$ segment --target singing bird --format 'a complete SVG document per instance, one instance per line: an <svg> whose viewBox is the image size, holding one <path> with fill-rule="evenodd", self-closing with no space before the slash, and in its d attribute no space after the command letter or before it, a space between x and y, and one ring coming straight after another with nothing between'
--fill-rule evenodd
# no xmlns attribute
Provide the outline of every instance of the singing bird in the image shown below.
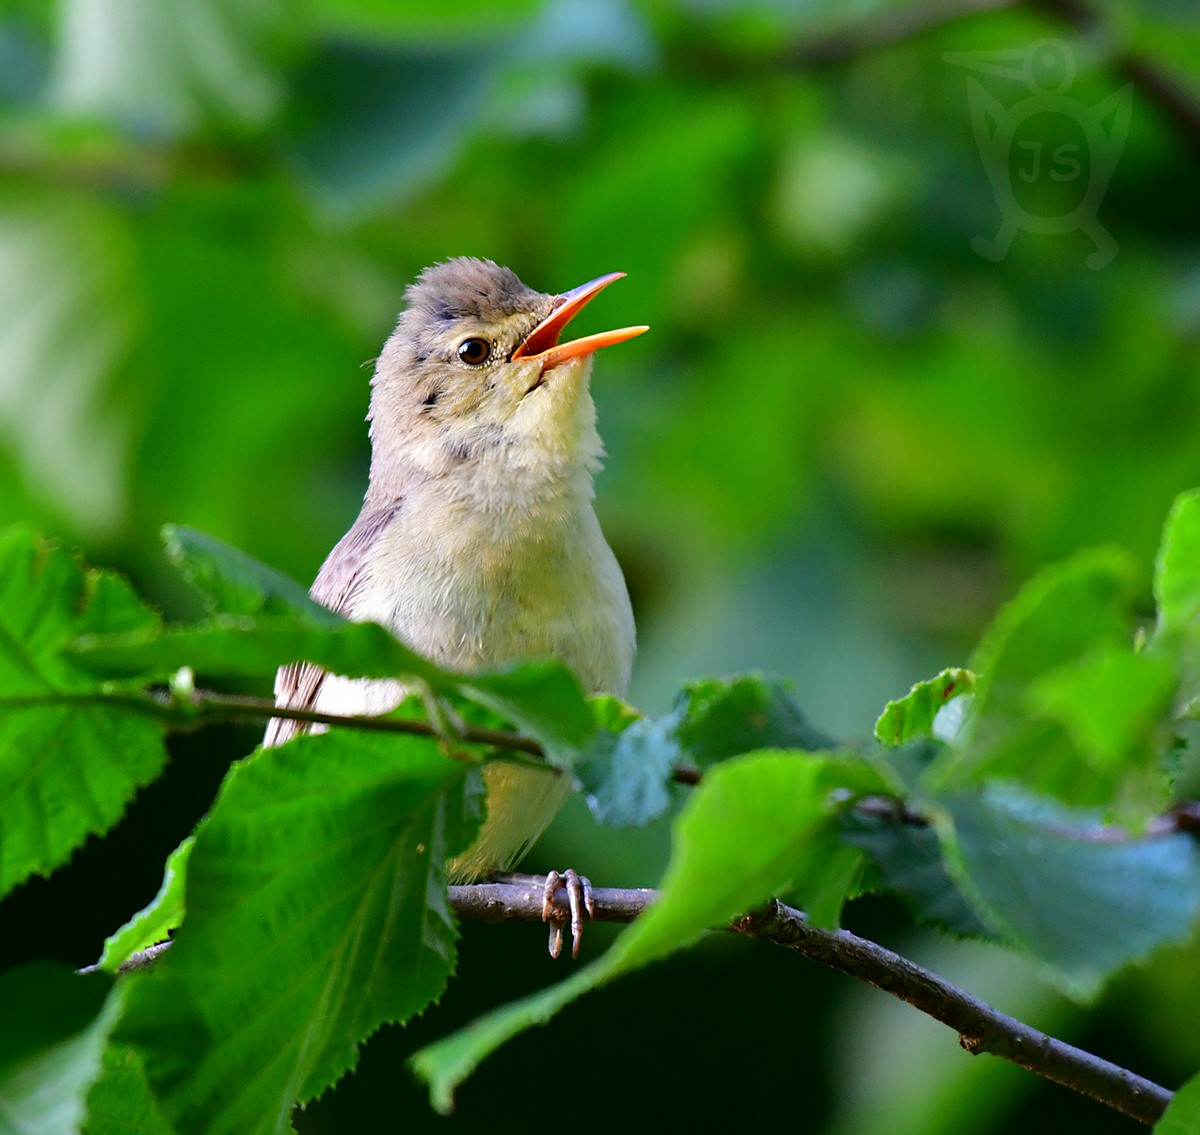
<svg viewBox="0 0 1200 1135"><path fill-rule="evenodd" d="M635 652L635 627L624 578L595 515L593 478L604 455L588 385L595 350L641 335L647 327L629 327L559 343L564 327L585 305L624 273L611 273L557 296L534 291L505 266L464 256L429 267L406 291L404 309L374 368L369 416L372 451L368 484L360 515L323 564L310 593L315 600L353 620L379 622L415 651L448 668L467 672L512 661L550 657L567 664L589 692L625 693ZM475 844L448 865L452 882L475 879L511 867L559 810L570 788L566 778L551 771L497 761L486 768L487 818ZM381 714L395 707L407 693L401 681L349 679L328 674L309 664L293 664L278 671L275 704L343 715ZM264 745L279 745L310 726L276 717L267 728ZM574 872L567 872L577 950L581 889ZM546 917L559 875L552 871L547 883Z"/></svg>

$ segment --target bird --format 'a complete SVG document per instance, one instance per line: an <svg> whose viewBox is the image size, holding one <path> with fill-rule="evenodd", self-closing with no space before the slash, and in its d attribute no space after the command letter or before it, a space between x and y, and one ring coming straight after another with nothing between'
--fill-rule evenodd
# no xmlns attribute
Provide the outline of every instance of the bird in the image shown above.
<svg viewBox="0 0 1200 1135"><path fill-rule="evenodd" d="M588 693L626 694L635 652L635 624L624 576L602 532L594 507L594 480L604 454L589 387L594 352L644 333L646 326L626 327L559 343L566 324L624 272L609 273L560 294L541 293L525 285L511 269L482 258L456 257L427 267L406 290L402 311L374 366L368 417L371 454L367 487L359 516L325 560L311 589L312 599L354 621L379 622L415 651L445 668L467 673L522 660L549 658L565 663ZM447 865L450 882L473 881L511 868L559 810L570 791L568 778L551 770L498 761L486 765L487 817L474 844ZM341 715L382 714L396 707L410 691L400 679L351 679L326 673L310 663L293 663L277 671L275 705ZM550 923L551 954L561 949L563 925L551 903L556 887L565 881L571 906L573 953L578 953L582 905L591 908L590 883L572 870L546 875L544 916ZM264 747L277 746L314 726L274 717L265 729Z"/></svg>

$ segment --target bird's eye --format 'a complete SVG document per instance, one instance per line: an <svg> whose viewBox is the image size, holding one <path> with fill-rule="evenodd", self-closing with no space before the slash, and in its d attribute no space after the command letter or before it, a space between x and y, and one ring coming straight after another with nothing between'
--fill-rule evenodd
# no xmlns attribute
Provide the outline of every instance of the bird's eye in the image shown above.
<svg viewBox="0 0 1200 1135"><path fill-rule="evenodd" d="M477 337L470 337L460 343L457 349L458 359L469 366L478 366L487 361L491 353L491 345L488 340Z"/></svg>

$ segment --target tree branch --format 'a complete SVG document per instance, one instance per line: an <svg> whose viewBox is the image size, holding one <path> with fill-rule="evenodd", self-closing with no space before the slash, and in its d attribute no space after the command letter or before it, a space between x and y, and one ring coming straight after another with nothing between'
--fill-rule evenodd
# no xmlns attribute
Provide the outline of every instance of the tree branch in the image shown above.
<svg viewBox="0 0 1200 1135"><path fill-rule="evenodd" d="M738 917L724 929L791 950L889 993L957 1031L962 1048L973 1055L985 1053L1006 1059L1046 1079L1071 1089L1149 1126L1161 1117L1174 1093L1134 1073L1041 1032L1001 1012L948 981L888 949L845 930L823 930L809 924L803 913L774 899L758 910ZM527 882L481 883L448 887L450 903L460 921L543 921L544 881L532 875ZM659 897L654 889L593 888L594 921L631 923ZM150 967L171 945L166 941L134 954L119 967L121 974ZM559 888L554 895L555 912L565 921L571 917L566 888ZM78 972L95 971L94 965Z"/></svg>
<svg viewBox="0 0 1200 1135"><path fill-rule="evenodd" d="M1155 1123L1166 1109L1174 1093L1127 1070L1041 1032L1001 1012L944 979L889 950L844 930L828 931L809 926L802 913L775 901L760 910L734 921L733 930L793 950L892 994L957 1031L961 1046L971 1054L987 1053L1007 1060L1148 1125Z"/></svg>
<svg viewBox="0 0 1200 1135"><path fill-rule="evenodd" d="M1118 50L1111 58L1112 66L1128 80L1154 105L1196 152L1200 154L1200 101L1195 90L1167 71L1156 60L1130 50ZM1030 7L1049 13L1083 36L1102 36L1108 31L1101 13L1085 0L1028 0Z"/></svg>
<svg viewBox="0 0 1200 1135"><path fill-rule="evenodd" d="M1151 1126L1159 1119L1173 1095L1170 1091L1129 1071L1039 1031L999 1011L946 980L882 946L844 930L821 930L809 924L801 912L774 900L761 909L735 919L727 930L790 949L895 996L957 1031L962 1048L971 1054L990 1053ZM538 884L484 883L449 887L451 905L461 920L508 921L541 921L543 894ZM659 897L656 890L593 889L596 921L631 922ZM561 916L569 919L567 892L559 888L554 903Z"/></svg>

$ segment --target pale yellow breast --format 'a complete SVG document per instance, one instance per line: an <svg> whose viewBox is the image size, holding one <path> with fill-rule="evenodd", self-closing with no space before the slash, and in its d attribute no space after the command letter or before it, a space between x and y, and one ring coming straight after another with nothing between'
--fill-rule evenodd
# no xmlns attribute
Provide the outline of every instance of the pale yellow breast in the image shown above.
<svg viewBox="0 0 1200 1135"><path fill-rule="evenodd" d="M572 669L588 692L626 693L635 647L633 617L623 576L602 534L589 500L526 513L508 509L491 515L455 502L424 501L421 508L404 509L369 555L364 582L349 613L355 619L382 622L417 651L450 668L468 671L524 659L555 657ZM473 878L510 866L557 813L570 789L566 777L499 761L486 769L488 818L475 845L449 866L453 880ZM386 711L404 696L399 682L328 679L317 704L324 710L341 713Z"/></svg>

